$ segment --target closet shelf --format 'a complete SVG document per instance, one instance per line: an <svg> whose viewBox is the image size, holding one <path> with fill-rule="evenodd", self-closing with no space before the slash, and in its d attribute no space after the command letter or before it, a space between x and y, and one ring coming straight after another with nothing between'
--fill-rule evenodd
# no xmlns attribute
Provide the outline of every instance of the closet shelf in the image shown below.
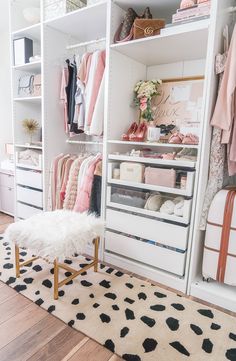
<svg viewBox="0 0 236 361"><path fill-rule="evenodd" d="M108 179L108 183L117 185L129 187L133 188L142 189L153 191L161 192L179 195L186 196L191 196L185 189L173 188L165 187L161 186L149 185L151 184L132 182L119 180L113 179Z"/></svg>
<svg viewBox="0 0 236 361"><path fill-rule="evenodd" d="M30 72L40 72L41 66L41 61L34 61L36 62L32 62L20 65L13 66L12 68L15 70Z"/></svg>
<svg viewBox="0 0 236 361"><path fill-rule="evenodd" d="M28 97L18 97L14 98L14 101L19 102L31 102L40 103L41 101L41 96L30 96Z"/></svg>
<svg viewBox="0 0 236 361"><path fill-rule="evenodd" d="M110 48L139 62L148 66L152 66L162 64L166 64L205 58L207 49L208 37L209 19L197 21L188 24L178 25L172 28L168 28L164 29L162 34L155 36L126 42L117 44L112 44Z"/></svg>
<svg viewBox="0 0 236 361"><path fill-rule="evenodd" d="M143 146L150 147L154 147L173 148L183 148L198 149L198 145L194 145L176 144L162 143L144 142L133 142L129 141L113 140L108 140L108 143L112 144L129 145Z"/></svg>
<svg viewBox="0 0 236 361"><path fill-rule="evenodd" d="M76 39L83 41L83 42L93 40L95 37L98 38L104 37L106 34L106 21L107 7L107 3L108 2L104 1L97 4L91 5L66 14L60 17L52 19L46 20L44 23L54 29L62 32L68 34Z"/></svg>
<svg viewBox="0 0 236 361"><path fill-rule="evenodd" d="M108 159L111 160L124 161L135 162L139 162L147 164L151 164L171 166L186 168L195 168L196 162L190 161L172 160L156 159L154 158L140 157L121 155L109 155Z"/></svg>
<svg viewBox="0 0 236 361"><path fill-rule="evenodd" d="M13 32L12 33L13 38L17 38L26 37L33 38L31 39L40 41L41 31L41 23L40 23L27 27L21 29Z"/></svg>
<svg viewBox="0 0 236 361"><path fill-rule="evenodd" d="M103 145L103 142L95 141L78 140L77 140L67 140L66 142L69 144L83 144L87 145L85 144L90 145Z"/></svg>
<svg viewBox="0 0 236 361"><path fill-rule="evenodd" d="M19 144L15 144L15 147L20 148L35 149L42 150L42 146L33 145Z"/></svg>
<svg viewBox="0 0 236 361"><path fill-rule="evenodd" d="M42 168L41 167L26 165L24 164L16 163L16 168L19 168L31 170L42 171ZM35 147L34 149L36 149Z"/></svg>

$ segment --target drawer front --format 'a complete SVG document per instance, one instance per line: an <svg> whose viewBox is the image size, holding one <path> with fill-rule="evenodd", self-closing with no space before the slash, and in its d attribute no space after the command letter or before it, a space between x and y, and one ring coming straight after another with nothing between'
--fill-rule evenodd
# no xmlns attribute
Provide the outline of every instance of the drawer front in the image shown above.
<svg viewBox="0 0 236 361"><path fill-rule="evenodd" d="M152 240L156 242L183 250L186 250L187 246L188 238L188 233L189 227L185 227L179 226L164 222L122 212L109 209L107 209L106 218L106 224L107 228L128 234L149 240Z"/></svg>
<svg viewBox="0 0 236 361"><path fill-rule="evenodd" d="M42 192L40 191L34 190L27 188L19 186L17 186L17 200L20 201L39 207L43 208L43 201Z"/></svg>
<svg viewBox="0 0 236 361"><path fill-rule="evenodd" d="M13 215L14 213L14 188L8 187L1 187L0 185L0 201L1 211L5 213Z"/></svg>
<svg viewBox="0 0 236 361"><path fill-rule="evenodd" d="M1 173L0 174L0 186L14 188L14 176L12 175Z"/></svg>
<svg viewBox="0 0 236 361"><path fill-rule="evenodd" d="M18 202L17 205L17 217L20 218L25 219L30 217L34 215L42 212L42 210L32 207L28 205L23 204Z"/></svg>
<svg viewBox="0 0 236 361"><path fill-rule="evenodd" d="M131 259L172 273L181 276L185 275L184 274L186 253L181 253L177 252L161 247L160 247L128 237L118 234L112 232L106 231L105 240L105 249L118 255L124 256Z"/></svg>
<svg viewBox="0 0 236 361"><path fill-rule="evenodd" d="M19 169L17 169L16 172L16 180L17 184L23 185L31 187L38 189L42 189L42 175L40 172L36 172Z"/></svg>

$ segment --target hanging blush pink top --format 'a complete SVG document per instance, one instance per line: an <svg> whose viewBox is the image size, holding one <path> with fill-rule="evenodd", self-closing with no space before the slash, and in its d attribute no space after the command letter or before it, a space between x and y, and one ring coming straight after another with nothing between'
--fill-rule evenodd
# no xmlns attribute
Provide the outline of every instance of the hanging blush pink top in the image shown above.
<svg viewBox="0 0 236 361"><path fill-rule="evenodd" d="M79 189L77 189L77 195L75 205L73 210L79 212L83 212L88 211L90 202L90 198L91 194L93 180L94 176L94 172L97 164L102 159L101 154L98 154L90 164L84 175L83 180Z"/></svg>
<svg viewBox="0 0 236 361"><path fill-rule="evenodd" d="M101 51L99 54L95 74L93 81L93 86L88 112L87 123L90 127L91 124L95 106L96 104L97 99L100 86L102 81L105 68L105 63L106 53L105 51Z"/></svg>
<svg viewBox="0 0 236 361"><path fill-rule="evenodd" d="M229 144L229 150L228 155L229 159L229 175L235 174L236 170L236 127L235 123L236 113L236 27L235 25L232 37L227 59L225 69L216 104L211 124L212 125L223 130L222 137L222 144Z"/></svg>

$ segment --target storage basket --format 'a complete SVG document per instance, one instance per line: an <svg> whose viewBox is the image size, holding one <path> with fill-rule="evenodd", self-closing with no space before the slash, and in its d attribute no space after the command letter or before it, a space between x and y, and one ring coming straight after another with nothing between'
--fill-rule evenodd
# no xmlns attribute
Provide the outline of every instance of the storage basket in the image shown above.
<svg viewBox="0 0 236 361"><path fill-rule="evenodd" d="M44 16L45 20L62 16L66 14L67 13L77 10L82 7L86 6L87 2L86 0L45 0L44 5Z"/></svg>

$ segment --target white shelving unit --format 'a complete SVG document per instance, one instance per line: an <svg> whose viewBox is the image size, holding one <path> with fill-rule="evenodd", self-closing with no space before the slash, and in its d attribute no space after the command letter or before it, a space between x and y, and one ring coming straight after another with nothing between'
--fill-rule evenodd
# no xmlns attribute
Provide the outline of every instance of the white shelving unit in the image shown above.
<svg viewBox="0 0 236 361"><path fill-rule="evenodd" d="M26 36L32 39L36 46L35 50L41 55L41 61L17 66L12 65L12 84L14 139L16 150L31 148L42 152L42 167L36 169L16 166L16 202L21 213L16 214L16 218L24 218L47 208L50 167L53 158L60 153L74 153L78 150L98 149L103 152L102 217L106 221L107 229L101 249L101 256L105 261L164 284L164 285L236 311L236 290L215 283L209 284L201 281L201 262L204 234L198 230L199 221L207 178L211 130L209 124L214 105L217 86L217 79L214 72L214 57L222 48L222 29L224 24L230 22L230 14L223 11L228 7L236 5L234 0L213 0L211 14L209 19L163 29L159 36L117 44L113 44L114 35L126 9L131 6L141 13L146 6L150 6L154 17L163 17L170 23L171 16L179 6L179 0L112 0L104 1L56 18L45 21L43 15L44 0L15 0L11 6L12 30L11 43L16 37ZM203 107L199 134L200 138L200 145L124 142L120 138L137 116L136 111L131 106L134 85L141 79L165 79L204 77ZM61 68L66 57L74 52L82 55L89 44L95 44L102 39L106 48L106 76L104 135L102 141L80 137L69 140L63 129L63 106L59 100ZM148 164L156 167L177 168L194 175L190 192L177 188L158 187L141 183L137 184L112 179L108 170L112 163L119 163L124 161ZM155 212L133 206L115 203L110 199L115 187L127 191L159 192L165 197L183 196L185 201L183 217ZM198 156L196 162L184 161L165 161L140 157L133 158L122 155L133 149L148 148L160 152L173 152L185 148L196 149ZM18 97L15 85L22 74L42 72L42 97ZM42 147L28 146L23 144L28 141L22 131L21 120L28 117L36 119L40 122L42 129ZM41 22L30 27L23 18L22 9L33 2L41 5ZM30 189L27 195L27 185Z"/></svg>

